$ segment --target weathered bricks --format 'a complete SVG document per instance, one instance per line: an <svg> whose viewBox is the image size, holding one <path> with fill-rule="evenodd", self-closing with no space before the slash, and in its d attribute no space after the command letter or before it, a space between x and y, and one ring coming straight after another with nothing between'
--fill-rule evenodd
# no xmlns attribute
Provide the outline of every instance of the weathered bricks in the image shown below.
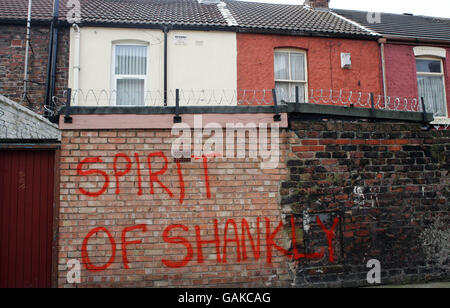
<svg viewBox="0 0 450 308"><path fill-rule="evenodd" d="M323 247L323 239L318 228L314 226L314 216L327 219L329 228L332 215L337 215L341 221L336 234L335 253L337 261L333 264L324 259L320 262L298 262L296 266L296 282L298 286L357 286L366 285L367 261L373 258L382 262L382 283L400 283L431 279L449 279L448 243L442 239L449 235L450 159L450 131L422 131L420 124L379 123L375 124L345 122L332 120L328 122L325 129L317 125L315 120L292 120L291 126L300 140L291 146L294 156L289 155L290 180L282 183L281 204L287 216L294 215L307 245L300 244L298 250L318 250ZM327 146L325 150L313 151L310 140L300 137L319 135L318 143ZM328 269L336 270L337 275L327 275ZM313 152L314 160L303 155ZM432 240L433 236L441 236L441 240ZM434 254L425 253L434 248ZM431 240L433 247L427 247Z"/></svg>
<svg viewBox="0 0 450 308"><path fill-rule="evenodd" d="M0 41L0 88L1 94L16 102L21 102L27 107L41 114L44 112L44 101L46 88L45 84L47 75L48 49L49 35L49 26L32 25L30 36L32 51L30 49L29 66L28 100L22 102L24 87L23 79L24 77L25 49L26 45L25 40L26 33L25 26L2 24L0 30L2 37ZM55 94L58 105L66 99L65 91L68 87L68 83L70 44L69 29L61 27L59 32Z"/></svg>
<svg viewBox="0 0 450 308"><path fill-rule="evenodd" d="M180 201L182 188L178 166L170 152L173 139L169 130L103 130L63 131L61 151L59 253L59 286L66 286L67 261L71 259L86 261L82 254L83 244L89 232L98 227L104 227L109 231L117 248L114 260L107 269L95 272L89 270L82 264L82 286L212 286L233 287L298 286L366 286L367 262L371 257L381 261L383 283L449 278L448 263L442 255L441 244L436 242L436 255L428 255L425 240L433 238L435 231L448 232L449 204L450 135L448 131L421 131L421 124L344 122L330 119L327 123L316 120L292 120L293 131L282 131L280 141L281 155L279 167L262 171L258 161L247 159L208 158L208 178L210 198L205 183L205 170L202 159L180 163L184 186L184 200ZM92 264L99 266L107 263L112 254L111 239L100 230L87 240L86 251ZM297 256L296 262L283 255L278 248L272 247L272 264L267 264L267 243L280 222L284 223L274 239L280 247ZM244 218L249 225L248 231L256 242L259 221L261 255L256 259L243 224ZM180 262L188 255L192 247L192 258L183 267L169 268L163 261ZM107 176L109 182L104 192L94 197L81 193L80 187L91 193L103 190ZM247 238L246 250L247 260L243 256L243 246L237 246L244 233ZM129 269L123 261L123 241L138 242L125 246ZM203 263L198 262L198 242L202 245ZM215 245L217 232L220 242L220 262ZM142 227L129 231L123 239L124 228ZM150 173L157 173L158 177L151 180ZM96 159L87 163L85 158ZM225 248L225 232L228 240ZM226 264L223 254L226 249ZM166 166L163 153L168 160Z"/></svg>
<svg viewBox="0 0 450 308"><path fill-rule="evenodd" d="M181 187L177 165L171 155L171 145L174 139L169 130L111 130L63 131L61 150L59 253L59 286L70 286L66 280L68 260L75 259L82 262L82 286L140 286L151 287L174 286L198 286L285 287L292 283L287 270L288 259L272 248L271 264L267 264L266 247L266 217L270 224L270 229L272 233L281 221L281 213L279 205L279 192L282 180L287 180L288 170L282 160L277 169L261 170L259 162L249 158L235 159L209 158L207 171L210 197L205 182L205 169L202 159L180 163L184 186L184 199L180 203ZM98 227L104 227L109 231L117 246L115 259L107 269L95 272L87 270L82 254L83 244L89 232ZM247 220L255 246L259 229L261 256L256 260L246 232L246 257L244 261L243 246L231 241L226 244L226 263L217 260L215 243L204 243L203 248L204 263L198 263L196 227L202 240L211 241L215 235L214 221L217 220L220 243L220 256L223 257L225 236L232 240L235 236L234 224L230 220L235 222L239 238L243 237L242 220ZM99 267L108 262L112 255L110 240L102 230L88 239L86 252L92 264ZM182 267L172 268L165 265L162 260L181 261L186 255L186 247L163 239L167 227L184 225L188 230L177 228L165 235L169 238L182 237L191 244L193 253L192 260ZM141 240L139 244L127 245L128 269L124 265L122 258L122 233L125 228L144 224L147 230L140 229L127 233L127 241ZM153 181L153 195L151 186L150 172L157 173L165 167L164 159L159 154L151 159L151 172L148 162L149 154L162 153L168 158L167 169L157 177L174 196L169 195L157 180ZM90 192L98 192L103 188L107 176L109 181L106 190L93 198L81 192L80 188ZM281 230L276 237L276 244L283 246L285 235ZM86 158L96 159L94 163L81 164ZM282 138L282 144L287 144L288 135ZM95 172L91 174L84 173L89 170Z"/></svg>

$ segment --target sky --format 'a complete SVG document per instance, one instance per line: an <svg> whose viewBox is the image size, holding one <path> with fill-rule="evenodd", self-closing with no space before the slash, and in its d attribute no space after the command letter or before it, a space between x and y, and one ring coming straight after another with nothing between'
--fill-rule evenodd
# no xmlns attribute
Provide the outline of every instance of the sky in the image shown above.
<svg viewBox="0 0 450 308"><path fill-rule="evenodd" d="M369 11L371 12L404 13L411 13L415 15L421 15L441 17L450 18L450 0L330 0L330 7L334 8ZM246 0L244 1L273 3L296 4L303 4L304 0Z"/></svg>

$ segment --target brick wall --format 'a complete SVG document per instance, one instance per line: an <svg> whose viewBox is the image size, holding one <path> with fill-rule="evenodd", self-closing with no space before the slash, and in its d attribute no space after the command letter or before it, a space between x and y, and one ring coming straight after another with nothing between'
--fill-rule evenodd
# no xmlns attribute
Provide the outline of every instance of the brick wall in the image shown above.
<svg viewBox="0 0 450 308"><path fill-rule="evenodd" d="M100 285L161 287L168 286L210 286L272 287L289 286L289 280L287 258L274 246L270 246L271 253L267 254L266 234L272 235L276 244L282 246L286 244L284 230L275 232L281 222L281 214L279 204L279 190L282 179L287 180L287 169L282 161L276 170L261 170L259 162L251 159L236 159L208 158L206 166L203 159L194 159L190 162L175 163L171 155L171 145L174 138L168 130L88 131L63 131L61 159L59 250L59 286L66 286L67 261L74 258L84 263L87 259L83 257L83 242L90 231L102 226L109 231L117 246L115 258L106 270L87 269L82 265L82 286L95 286ZM100 267L109 261L113 253L113 248L104 230L88 239L85 252L94 266ZM126 241L142 241L127 246L128 270L123 260L122 236L124 229L139 226L126 233ZM152 195L148 159L150 159L152 172L157 173L166 166L162 152L167 158L167 171L157 177L166 188L153 179L154 193ZM88 196L80 191L95 192L103 188L106 174L109 179L109 184L105 191L96 196ZM127 155L131 164L127 165L127 157L117 156L116 174L122 174L131 169L125 176L119 176L119 188L114 175L115 157L120 153ZM198 228L200 239L204 241L220 241L202 245L201 257L198 251L196 228ZM97 158L103 162L97 163L86 163L86 158ZM250 230L256 254L253 249L246 226ZM88 170L100 169L89 175L83 175ZM184 196L182 202L180 195L184 186ZM236 243L236 231L240 239ZM258 244L258 232L262 241ZM207 169L208 181L204 176Z"/></svg>
<svg viewBox="0 0 450 308"><path fill-rule="evenodd" d="M271 89L275 87L274 66L274 49L279 48L292 48L307 51L307 63L308 85L310 89L343 90L382 93L382 80L379 48L376 41L369 41L342 39L301 37L291 36L237 33L238 89ZM352 54L352 69L341 69L341 52Z"/></svg>
<svg viewBox="0 0 450 308"><path fill-rule="evenodd" d="M26 36L26 26L6 25L0 25L0 94L20 103L23 96L23 85L25 58ZM39 113L43 113L43 105L45 98L48 56L49 26L42 26L32 25L31 34L31 44L29 62L29 78L32 82L28 84L28 94L31 104L24 102L23 104L28 107ZM69 60L69 46L70 42L68 29L61 28L59 33L58 44L58 52L56 76L56 95L60 100L65 101L64 91L67 87L68 80Z"/></svg>
<svg viewBox="0 0 450 308"><path fill-rule="evenodd" d="M387 92L389 96L406 97L418 97L418 90L416 66L416 60L413 48L416 46L387 44L385 48L386 64ZM447 101L447 111L450 110L450 48L446 48L447 52L447 58L443 59L445 79L445 85Z"/></svg>
<svg viewBox="0 0 450 308"><path fill-rule="evenodd" d="M292 128L300 142L291 145L292 153L287 163L290 173L290 180L282 184L282 211L294 217L295 225L303 237L298 243L299 252L319 252L324 240L317 218L328 228L337 222L333 244L334 262L327 258L315 260L300 259L295 266L296 284L300 286L350 286L367 285L366 277L369 270L366 266L370 258L381 261L382 283L404 283L411 281L449 278L449 247L450 147L450 135L448 131L421 131L421 124L361 123L332 121L302 120L293 120Z"/></svg>
<svg viewBox="0 0 450 308"><path fill-rule="evenodd" d="M169 130L63 130L61 157L58 286L75 286L66 283L67 261L74 259L81 261L81 286L218 286L223 287L366 286L367 262L374 258L381 262L383 283L449 278L448 244L450 136L448 131L422 131L420 124L394 123L373 123L301 118L291 120L291 129L282 131L280 141L281 161L276 169L262 170L258 161L251 159L208 158L176 163L171 156L171 144L173 140Z"/></svg>
<svg viewBox="0 0 450 308"><path fill-rule="evenodd" d="M416 71L415 56L413 50L413 46L388 44L385 48L386 66L387 90L387 95L391 96L408 97L418 97L418 88Z"/></svg>

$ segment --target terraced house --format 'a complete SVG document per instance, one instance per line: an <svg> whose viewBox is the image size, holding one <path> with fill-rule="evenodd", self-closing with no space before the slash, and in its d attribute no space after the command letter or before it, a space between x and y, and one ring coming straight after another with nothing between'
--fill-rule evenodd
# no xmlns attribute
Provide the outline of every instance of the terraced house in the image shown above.
<svg viewBox="0 0 450 308"><path fill-rule="evenodd" d="M71 31L71 53L69 86L73 89L79 89L76 105L128 105L155 106L174 104L175 89L181 89L181 105L234 105L245 102L250 104L271 103L271 89L276 86L284 100L293 100L294 87L299 86L302 102L307 98L309 89L344 89L379 93L381 89L379 48L375 37L369 32L328 11L318 11L301 6L279 5L233 1L135 1L123 3L119 2L90 1L84 9L81 25ZM352 55L352 68L343 68L341 64L341 54Z"/></svg>
<svg viewBox="0 0 450 308"><path fill-rule="evenodd" d="M449 123L450 95L450 68L449 64L450 46L450 19L415 15L410 14L393 14L340 10L333 10L338 14L361 25L374 32L381 37L379 41L382 46L383 60L382 64L385 95L390 96L419 97L425 100L426 108L434 113L435 117L433 124L437 127L448 127Z"/></svg>
<svg viewBox="0 0 450 308"><path fill-rule="evenodd" d="M449 144L448 131L431 130L430 123L446 116L442 107L447 66L442 46L409 46L404 68L408 73L417 58L418 71L412 76L396 75L401 61L390 60L399 46L383 32L349 15L357 13L330 10L328 0L311 0L299 5L272 4L231 0L32 0L0 0L0 93L48 117L58 124L62 140L26 140L33 148L0 138L1 202L1 247L0 286L24 287L33 286L76 287L80 286L143 287L202 286L239 287L368 286L367 266L375 259L382 263L382 284L449 278L447 247L444 239L448 232ZM44 148L50 151L45 165L13 160L21 150L24 157ZM419 102L424 96L425 110Z"/></svg>
<svg viewBox="0 0 450 308"><path fill-rule="evenodd" d="M304 6L280 5L234 1L169 1L81 1L81 21L70 29L70 40L65 36L69 25L66 19L68 9L65 1L60 2L59 21L60 33L58 55L64 54L57 64L58 90L65 79L68 87L74 90L74 103L81 105L156 105L173 104L175 88L182 90L181 104L235 104L242 102L253 104L258 102L271 103L271 89L276 86L282 99L292 101L295 86L299 86L301 101L306 100L311 89L359 91L381 93L380 56L376 38L372 33L328 11L316 10ZM27 14L27 1L19 1L13 4L4 0L3 21L10 27L24 22ZM39 0L34 2L32 13L32 25L48 24L52 18L52 1ZM9 90L8 85L23 87L21 72L22 67L6 55L2 58L17 71L2 83L7 95L13 98L21 98L17 91ZM30 79L28 87L36 88L45 82L45 61L32 58L30 66L39 66L41 76ZM4 28L10 35L7 41L9 53L21 54L11 46L18 44L23 47L25 42L19 39L21 28L10 29ZM33 57L45 57L45 40L31 38L33 44L42 44L42 50L34 49ZM64 102L66 96L60 91L56 96L58 102ZM343 64L341 57L346 57L351 63ZM35 74L36 68L32 68L31 75ZM251 96L259 98L250 101Z"/></svg>

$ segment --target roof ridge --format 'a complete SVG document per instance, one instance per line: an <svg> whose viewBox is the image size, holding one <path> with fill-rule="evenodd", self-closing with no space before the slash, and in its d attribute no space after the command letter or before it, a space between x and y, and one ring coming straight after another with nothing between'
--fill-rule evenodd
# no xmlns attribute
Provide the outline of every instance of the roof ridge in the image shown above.
<svg viewBox="0 0 450 308"><path fill-rule="evenodd" d="M113 25L131 27L156 27L163 24L180 27L205 28L213 28L228 31L235 31L237 27L251 32L266 33L278 33L296 35L314 35L332 37L358 37L371 38L371 32L354 23L333 14L331 10L315 10L300 4L283 4L230 0L220 0L220 4L200 4L198 0L81 0L81 25L105 26ZM20 22L26 20L26 8L16 0L0 0L0 22L4 23L13 20ZM51 21L51 0L33 0L33 20ZM67 9L64 4L69 0L61 0L60 11L60 19L65 26Z"/></svg>
<svg viewBox="0 0 450 308"><path fill-rule="evenodd" d="M418 15L410 13L404 12L406 13L395 13L391 12L375 11L355 10L346 9L332 8L332 10L339 11L353 12L366 13L377 13L389 15L404 16L414 17L418 17L432 19L442 19L449 20L450 22L450 17L443 17L427 15Z"/></svg>
<svg viewBox="0 0 450 308"><path fill-rule="evenodd" d="M366 14L375 13L377 12L354 10L350 10L332 9L335 13L366 27L386 37L404 37L426 39L433 41L450 41L450 18L430 17L419 15L415 15L411 16L391 13L378 13L377 20L371 21Z"/></svg>
<svg viewBox="0 0 450 308"><path fill-rule="evenodd" d="M301 6L306 8L308 6L306 6L302 4L292 4L280 3L262 2L257 1L239 0L221 0L224 2L239 2L243 3L260 4L274 5L283 6L291 6L296 7Z"/></svg>
<svg viewBox="0 0 450 308"><path fill-rule="evenodd" d="M335 12L334 12L331 10L330 9L331 14L332 14L342 19L359 27L365 31L369 32L372 35L377 36L381 36L380 34L358 23L357 22L340 15Z"/></svg>

